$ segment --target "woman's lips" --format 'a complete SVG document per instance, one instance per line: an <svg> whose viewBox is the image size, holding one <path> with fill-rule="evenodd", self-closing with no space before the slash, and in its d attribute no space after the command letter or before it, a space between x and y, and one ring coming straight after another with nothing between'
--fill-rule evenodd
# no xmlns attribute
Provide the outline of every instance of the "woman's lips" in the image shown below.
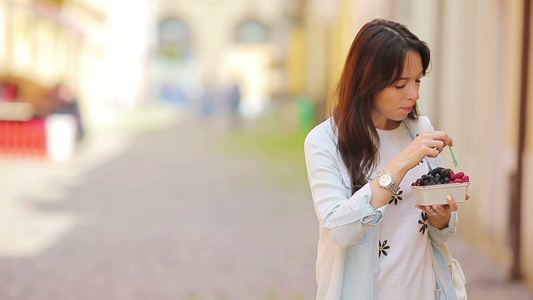
<svg viewBox="0 0 533 300"><path fill-rule="evenodd" d="M402 109L408 113L410 113L412 111L412 107L406 107L408 108L404 107Z"/></svg>

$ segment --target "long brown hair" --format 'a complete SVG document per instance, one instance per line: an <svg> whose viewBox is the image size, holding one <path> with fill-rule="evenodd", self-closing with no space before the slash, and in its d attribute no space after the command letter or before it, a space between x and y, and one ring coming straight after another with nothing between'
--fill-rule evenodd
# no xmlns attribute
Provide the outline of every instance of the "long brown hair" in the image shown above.
<svg viewBox="0 0 533 300"><path fill-rule="evenodd" d="M337 128L338 142L338 150L351 176L351 186L354 193L369 181L368 177L377 162L379 145L379 137L371 117L371 111L376 94L399 80L403 72L404 59L409 51L416 51L421 54L423 69L423 75L425 75L430 62L430 51L426 43L422 41L403 25L392 21L380 19L376 19L364 25L354 39L352 44L341 76L336 88L338 101L333 111L333 117ZM414 119L418 118L418 110L416 105L407 117Z"/></svg>

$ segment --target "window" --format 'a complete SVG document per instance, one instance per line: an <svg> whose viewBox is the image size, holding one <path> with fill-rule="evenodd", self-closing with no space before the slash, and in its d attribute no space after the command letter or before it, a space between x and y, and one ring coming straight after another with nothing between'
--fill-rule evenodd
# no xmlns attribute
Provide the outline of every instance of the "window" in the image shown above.
<svg viewBox="0 0 533 300"><path fill-rule="evenodd" d="M254 20L248 20L243 22L237 26L235 39L237 42L252 43L260 43L268 41L269 35L268 29L265 25L258 21Z"/></svg>

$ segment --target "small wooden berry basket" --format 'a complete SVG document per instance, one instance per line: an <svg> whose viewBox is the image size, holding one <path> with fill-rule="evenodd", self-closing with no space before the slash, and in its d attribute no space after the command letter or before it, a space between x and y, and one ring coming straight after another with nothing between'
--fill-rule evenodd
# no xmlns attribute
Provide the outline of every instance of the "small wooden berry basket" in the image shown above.
<svg viewBox="0 0 533 300"><path fill-rule="evenodd" d="M470 182L466 182L464 183L454 183L434 185L424 186L411 186L414 192L416 202L420 205L447 204L447 195L450 195L454 199L456 203L461 203L466 201L467 192Z"/></svg>

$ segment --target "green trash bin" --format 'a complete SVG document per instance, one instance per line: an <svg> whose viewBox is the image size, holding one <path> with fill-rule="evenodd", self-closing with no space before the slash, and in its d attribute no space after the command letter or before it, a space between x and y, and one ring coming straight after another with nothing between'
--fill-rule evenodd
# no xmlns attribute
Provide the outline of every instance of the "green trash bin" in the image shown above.
<svg viewBox="0 0 533 300"><path fill-rule="evenodd" d="M301 130L308 130L312 128L314 124L315 118L315 107L313 102L310 97L306 96L298 96L296 100L299 116L299 126Z"/></svg>

